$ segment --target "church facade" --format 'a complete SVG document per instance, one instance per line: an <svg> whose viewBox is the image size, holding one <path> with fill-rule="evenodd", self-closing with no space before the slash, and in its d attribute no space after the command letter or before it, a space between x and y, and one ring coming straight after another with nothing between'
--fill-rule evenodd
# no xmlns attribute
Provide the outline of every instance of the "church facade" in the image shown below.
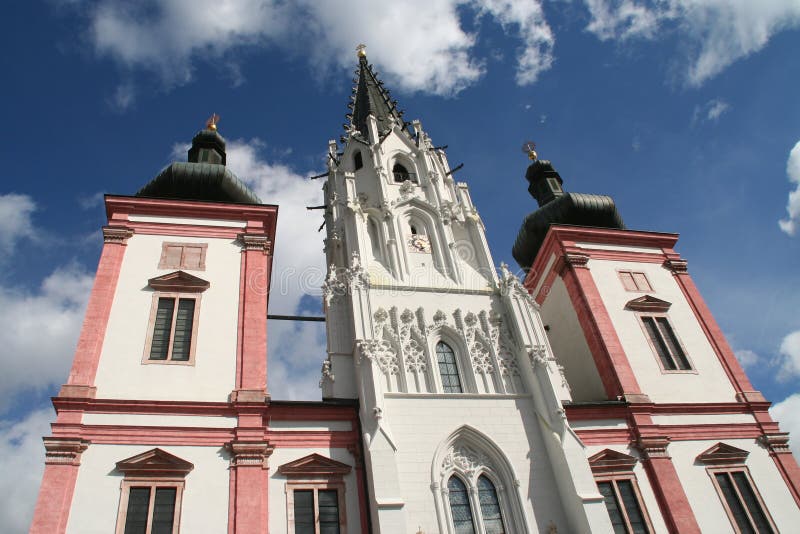
<svg viewBox="0 0 800 534"><path fill-rule="evenodd" d="M455 181L444 150L435 146L419 121L406 122L361 50L348 127L341 144L331 140L324 184L327 274L323 294L328 348L322 362L321 402L272 400L267 390L266 340L272 257L279 207L263 203L226 168L225 142L213 121L194 137L187 162L172 163L134 196L106 196L105 241L70 376L53 401L57 416L45 444L45 469L31 533L361 533L404 534L789 532L800 519L800 468L788 448L788 437L768 415L769 403L750 384L691 279L686 262L674 249L677 235L627 230L610 197L564 192L557 170L534 155L526 176L540 208L524 220L513 255L528 275L522 282L504 265L495 269L481 218L465 184Z"/></svg>

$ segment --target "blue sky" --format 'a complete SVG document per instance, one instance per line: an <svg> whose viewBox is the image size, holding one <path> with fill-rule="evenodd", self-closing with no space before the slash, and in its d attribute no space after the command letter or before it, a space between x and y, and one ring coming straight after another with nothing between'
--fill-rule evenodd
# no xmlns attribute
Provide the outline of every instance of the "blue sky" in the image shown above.
<svg viewBox="0 0 800 534"><path fill-rule="evenodd" d="M746 1L726 0L457 0L393 2L222 0L152 2L52 0L20 3L6 12L2 44L4 141L0 146L6 176L0 188L0 315L3 319L0 389L0 456L8 498L0 513L14 529L25 531L42 466L41 438L52 415L48 399L66 379L101 243L102 193L132 194L174 159L185 159L185 145L213 111L221 115L220 131L229 141L228 165L268 202L281 204L271 311L278 313L319 313L318 288L324 261L318 215L303 208L320 202L319 184L303 178L323 171L327 140L341 136L358 42L366 42L370 59L410 119L419 118L436 145L449 145L450 164L465 163L457 178L469 183L496 261L514 264L509 250L523 217L537 206L526 190L523 140L536 140L541 157L552 160L569 190L613 195L629 228L681 233L678 249L689 261L690 272L755 384L772 401L785 428L800 430L800 271L800 228L800 105L796 94L800 75L800 3L796 0ZM270 386L274 398L318 398L317 381L325 343L319 326L270 324Z"/></svg>

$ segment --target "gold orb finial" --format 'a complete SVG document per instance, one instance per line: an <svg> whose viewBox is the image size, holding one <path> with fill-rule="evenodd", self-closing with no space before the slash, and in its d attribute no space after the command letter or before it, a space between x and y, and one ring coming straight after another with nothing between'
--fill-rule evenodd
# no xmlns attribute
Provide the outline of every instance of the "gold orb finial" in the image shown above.
<svg viewBox="0 0 800 534"><path fill-rule="evenodd" d="M219 122L220 116L215 113L213 113L210 118L206 121L206 128L210 130L215 131L217 130L217 123Z"/></svg>
<svg viewBox="0 0 800 534"><path fill-rule="evenodd" d="M357 54L359 58L364 57L366 57L366 45L362 43L363 44L359 44L356 48Z"/></svg>
<svg viewBox="0 0 800 534"><path fill-rule="evenodd" d="M536 150L535 151L536 145L533 141L526 141L522 146L522 151L527 154L530 160L533 161L537 160L538 156Z"/></svg>

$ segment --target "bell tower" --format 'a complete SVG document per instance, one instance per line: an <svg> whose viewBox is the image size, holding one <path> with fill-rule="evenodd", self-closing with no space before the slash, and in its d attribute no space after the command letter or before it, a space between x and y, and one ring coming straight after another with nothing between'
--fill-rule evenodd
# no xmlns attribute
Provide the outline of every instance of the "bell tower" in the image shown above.
<svg viewBox="0 0 800 534"><path fill-rule="evenodd" d="M537 308L517 278L503 265L499 277L489 250L483 224L465 183L455 181L444 147L436 147L418 119L408 123L360 45L357 70L342 145L330 140L327 179L324 186L326 239L325 250L329 268L323 289L328 333L328 358L323 364L321 385L324 399L358 399L374 532L454 532L471 521L477 532L494 531L492 525L505 524L505 532L533 532L546 528L549 523L577 533L609 522L580 445L568 427L561 402L570 398L568 387L551 352ZM533 504L532 494L545 486L553 490ZM530 463L552 466L532 474Z"/></svg>

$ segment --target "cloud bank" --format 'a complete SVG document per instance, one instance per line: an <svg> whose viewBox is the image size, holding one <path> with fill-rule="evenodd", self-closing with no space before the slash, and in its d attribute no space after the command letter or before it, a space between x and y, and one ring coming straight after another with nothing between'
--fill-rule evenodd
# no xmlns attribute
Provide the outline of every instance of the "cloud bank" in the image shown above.
<svg viewBox="0 0 800 534"><path fill-rule="evenodd" d="M780 229L790 236L794 236L800 223L800 141L798 141L792 149L787 162L786 171L790 181L796 185L794 190L789 193L787 208L788 217L779 221L779 225Z"/></svg>

